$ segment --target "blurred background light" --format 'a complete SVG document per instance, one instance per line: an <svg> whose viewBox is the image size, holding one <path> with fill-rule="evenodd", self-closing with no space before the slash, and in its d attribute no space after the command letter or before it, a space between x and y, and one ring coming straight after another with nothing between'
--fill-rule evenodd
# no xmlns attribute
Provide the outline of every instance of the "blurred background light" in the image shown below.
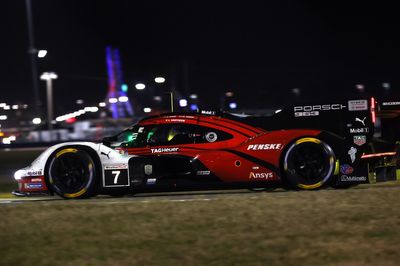
<svg viewBox="0 0 400 266"><path fill-rule="evenodd" d="M33 124L37 125L41 123L42 122L41 118L36 117L36 119L35 117L32 121Z"/></svg>
<svg viewBox="0 0 400 266"><path fill-rule="evenodd" d="M146 113L147 113L151 112L151 108L147 107L146 107L142 110Z"/></svg>
<svg viewBox="0 0 400 266"><path fill-rule="evenodd" d="M198 107L196 104L192 104L191 103L190 108L192 111L197 111Z"/></svg>
<svg viewBox="0 0 400 266"><path fill-rule="evenodd" d="M126 84L122 84L121 87L121 89L123 92L127 92L128 90L128 85Z"/></svg>
<svg viewBox="0 0 400 266"><path fill-rule="evenodd" d="M164 83L165 82L165 78L163 77L157 77L153 80L157 83Z"/></svg>
<svg viewBox="0 0 400 266"><path fill-rule="evenodd" d="M38 53L38 58L44 58L47 54L47 50L39 50Z"/></svg>
<svg viewBox="0 0 400 266"><path fill-rule="evenodd" d="M106 103L104 102L100 102L99 105L101 107L105 107L106 105Z"/></svg>
<svg viewBox="0 0 400 266"><path fill-rule="evenodd" d="M127 96L121 96L118 98L119 102L128 102L128 100L129 100Z"/></svg>
<svg viewBox="0 0 400 266"><path fill-rule="evenodd" d="M189 98L192 99L197 99L198 98L197 94L190 94Z"/></svg>
<svg viewBox="0 0 400 266"><path fill-rule="evenodd" d="M237 108L237 104L235 102L231 102L230 104L229 102L229 108L232 109L236 109Z"/></svg>
<svg viewBox="0 0 400 266"><path fill-rule="evenodd" d="M182 107L186 107L187 105L187 100L185 99L180 99L179 102L179 106Z"/></svg>
<svg viewBox="0 0 400 266"><path fill-rule="evenodd" d="M141 83L137 83L135 86L135 87L137 90L141 90L145 89L146 85L145 87L145 84Z"/></svg>
<svg viewBox="0 0 400 266"><path fill-rule="evenodd" d="M116 98L109 98L109 103L117 103L118 101L118 99Z"/></svg>

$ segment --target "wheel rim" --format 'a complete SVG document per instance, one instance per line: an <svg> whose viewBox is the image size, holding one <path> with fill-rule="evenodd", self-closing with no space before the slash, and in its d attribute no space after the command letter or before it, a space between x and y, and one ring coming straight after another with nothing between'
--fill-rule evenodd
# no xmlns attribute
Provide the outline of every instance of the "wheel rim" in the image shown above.
<svg viewBox="0 0 400 266"><path fill-rule="evenodd" d="M83 194L88 188L93 178L93 164L92 160L79 151L76 150L72 152L63 153L59 156L55 156L51 163L49 167L49 180L54 190L59 194L63 196L72 198L77 197Z"/></svg>
<svg viewBox="0 0 400 266"><path fill-rule="evenodd" d="M334 169L334 154L331 148L325 143L319 140L310 138L310 141L302 141L294 143L289 149L286 154L284 168L289 180L298 187L306 189L313 189L322 186L330 177Z"/></svg>

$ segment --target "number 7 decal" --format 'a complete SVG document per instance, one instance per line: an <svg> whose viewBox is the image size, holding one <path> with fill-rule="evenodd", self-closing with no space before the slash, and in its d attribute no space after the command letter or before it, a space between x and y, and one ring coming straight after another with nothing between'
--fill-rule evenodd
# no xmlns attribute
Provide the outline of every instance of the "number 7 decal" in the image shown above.
<svg viewBox="0 0 400 266"><path fill-rule="evenodd" d="M122 171L112 171L112 174L115 175L114 180L114 182L112 183L117 184L118 182L118 178L121 172Z"/></svg>

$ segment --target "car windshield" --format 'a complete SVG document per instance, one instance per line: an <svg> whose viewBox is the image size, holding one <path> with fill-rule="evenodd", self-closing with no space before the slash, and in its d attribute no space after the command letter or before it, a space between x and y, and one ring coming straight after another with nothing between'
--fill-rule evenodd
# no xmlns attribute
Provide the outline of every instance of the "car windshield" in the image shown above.
<svg viewBox="0 0 400 266"><path fill-rule="evenodd" d="M147 135L145 132L145 127L141 126L135 126L133 127L128 129L120 133L116 136L113 139L110 144L111 147L145 147L147 144Z"/></svg>

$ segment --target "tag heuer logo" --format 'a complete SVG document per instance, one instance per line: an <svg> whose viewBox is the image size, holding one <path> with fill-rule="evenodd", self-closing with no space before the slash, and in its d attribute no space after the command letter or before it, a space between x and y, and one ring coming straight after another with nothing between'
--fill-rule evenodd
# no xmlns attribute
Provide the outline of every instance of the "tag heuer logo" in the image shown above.
<svg viewBox="0 0 400 266"><path fill-rule="evenodd" d="M359 145L357 146L361 146L365 144L366 142L366 136L364 135L355 135L354 138L354 144Z"/></svg>

